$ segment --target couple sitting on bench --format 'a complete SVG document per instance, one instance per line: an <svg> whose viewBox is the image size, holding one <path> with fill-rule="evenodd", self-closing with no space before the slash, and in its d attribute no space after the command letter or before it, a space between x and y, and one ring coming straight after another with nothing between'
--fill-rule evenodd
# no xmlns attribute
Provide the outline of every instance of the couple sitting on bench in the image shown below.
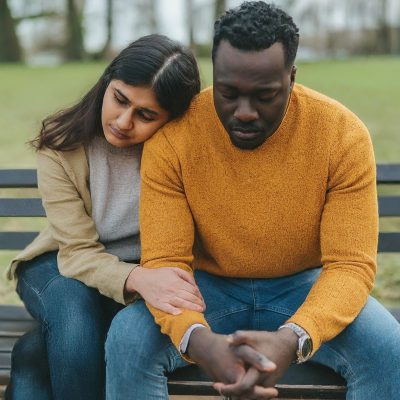
<svg viewBox="0 0 400 400"><path fill-rule="evenodd" d="M302 363L310 359L333 369L347 380L347 399L395 399L400 391L400 324L370 294L375 277L378 224L375 164L370 135L362 122L340 103L295 82L295 58L300 34L291 17L281 10L258 0L228 11L215 23L213 50L213 87L200 91L198 68L190 51L163 36L150 35L130 44L107 68L97 83L76 105L47 118L35 143L38 153L38 183L50 226L12 262L9 272L26 307L39 322L41 327L23 337L14 348L11 381L7 393L8 399L168 399L166 373L195 362L207 372L220 394L240 399L269 399L278 396L275 384L292 362ZM42 361L34 371L23 368L32 353Z"/></svg>

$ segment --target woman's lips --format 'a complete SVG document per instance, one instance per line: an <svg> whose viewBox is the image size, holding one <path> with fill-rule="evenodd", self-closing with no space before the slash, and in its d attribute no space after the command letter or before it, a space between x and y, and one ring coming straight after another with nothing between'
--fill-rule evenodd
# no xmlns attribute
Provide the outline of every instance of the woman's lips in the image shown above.
<svg viewBox="0 0 400 400"><path fill-rule="evenodd" d="M116 137L121 140L125 140L129 139L129 136L121 132L121 131L114 127L110 125L110 130L112 134Z"/></svg>

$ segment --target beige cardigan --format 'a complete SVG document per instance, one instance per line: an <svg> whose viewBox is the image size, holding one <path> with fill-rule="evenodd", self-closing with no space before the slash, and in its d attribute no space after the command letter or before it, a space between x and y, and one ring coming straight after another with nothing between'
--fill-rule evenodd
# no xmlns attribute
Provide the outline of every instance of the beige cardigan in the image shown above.
<svg viewBox="0 0 400 400"><path fill-rule="evenodd" d="M30 260L46 252L58 250L58 266L61 274L78 280L90 287L96 288L104 295L111 298L120 303L125 304L124 295L124 285L129 274L137 265L119 261L117 257L106 252L104 246L98 241L99 237L93 220L91 216L92 206L89 184L89 168L85 148L81 146L74 151L57 151L46 149L38 151L37 159L38 185L49 225L39 234L37 238L12 260L7 272L7 277L11 280L16 279L15 271L20 262Z"/></svg>

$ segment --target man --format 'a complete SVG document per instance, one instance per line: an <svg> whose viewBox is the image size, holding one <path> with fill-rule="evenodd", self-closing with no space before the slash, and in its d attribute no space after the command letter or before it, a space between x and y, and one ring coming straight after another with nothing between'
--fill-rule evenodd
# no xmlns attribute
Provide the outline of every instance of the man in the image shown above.
<svg viewBox="0 0 400 400"><path fill-rule="evenodd" d="M170 315L150 307L150 315L142 301L128 307L114 319L107 341L107 394L109 399L167 399L165 372L186 365L184 359L196 362L217 382L216 387L222 394L247 399L276 397L275 383L292 362L304 362L310 359L331 367L345 378L348 384L347 399L394 399L400 390L400 324L369 295L376 271L377 211L374 156L368 131L357 117L336 101L295 83L296 68L294 63L298 42L298 30L290 17L279 9L260 1L247 2L223 15L216 23L213 47L214 87L204 91L195 99L189 112L181 119L168 125L146 144L142 161L141 237L143 265L150 268L173 266L193 271L207 306L205 314L183 310L180 315ZM268 358L257 361L255 350Z"/></svg>

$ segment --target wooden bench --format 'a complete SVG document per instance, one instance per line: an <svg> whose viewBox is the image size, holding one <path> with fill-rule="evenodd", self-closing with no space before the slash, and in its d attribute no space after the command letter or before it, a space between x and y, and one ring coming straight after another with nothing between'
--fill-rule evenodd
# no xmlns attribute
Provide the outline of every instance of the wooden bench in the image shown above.
<svg viewBox="0 0 400 400"><path fill-rule="evenodd" d="M345 399L346 383L342 378L326 367L311 363L301 365L293 365L279 383L280 398L293 399ZM0 400L4 395L4 391L9 379L12 347L17 339L36 324L22 306L0 305ZM216 395L208 378L195 365L177 371L169 376L168 384L170 394L179 395L190 395L207 396ZM379 196L380 218L400 217L400 195L386 195L393 189L399 192L400 184L400 164L378 165L378 185L380 189L384 186L385 195ZM39 198L0 198L0 217L46 217L43 209ZM0 170L0 188L37 188L36 170L20 170ZM38 232L12 232L0 231L0 250L18 250L24 248L36 236ZM397 232L381 232L379 238L379 252L400 253L400 229L396 228ZM391 309L392 313L400 320L400 309Z"/></svg>

